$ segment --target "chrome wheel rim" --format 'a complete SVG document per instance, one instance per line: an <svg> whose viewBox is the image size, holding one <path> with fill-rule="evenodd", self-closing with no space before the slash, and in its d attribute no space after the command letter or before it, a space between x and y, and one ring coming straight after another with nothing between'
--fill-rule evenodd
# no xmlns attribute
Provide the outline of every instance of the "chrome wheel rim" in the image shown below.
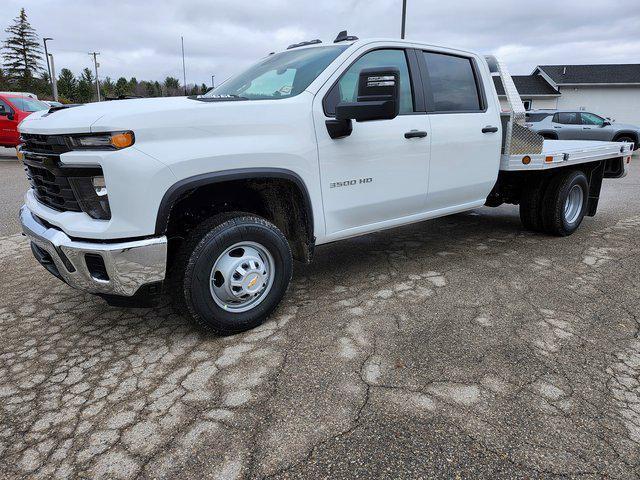
<svg viewBox="0 0 640 480"><path fill-rule="evenodd" d="M211 295L216 304L225 310L236 313L244 312L253 309L265 299L273 285L275 269L273 257L265 247L255 242L238 242L225 250L216 260L211 271L209 281Z"/></svg>
<svg viewBox="0 0 640 480"><path fill-rule="evenodd" d="M581 212L584 198L583 189L578 185L574 185L570 190L565 201L564 212L565 221L570 224L575 223L579 217Z"/></svg>

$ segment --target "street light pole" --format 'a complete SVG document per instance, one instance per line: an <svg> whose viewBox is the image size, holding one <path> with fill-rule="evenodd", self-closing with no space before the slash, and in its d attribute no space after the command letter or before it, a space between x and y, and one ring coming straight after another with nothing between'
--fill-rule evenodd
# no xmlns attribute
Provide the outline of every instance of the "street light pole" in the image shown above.
<svg viewBox="0 0 640 480"><path fill-rule="evenodd" d="M47 46L47 41L52 40L53 40L53 38L47 37L43 38L43 39L45 54L45 56L47 64L47 70L52 90L52 95L53 93L53 88L54 90L53 83L52 74L49 60L49 56Z"/></svg>
<svg viewBox="0 0 640 480"><path fill-rule="evenodd" d="M402 13L401 37L401 39L404 39L405 37L406 14L407 1L408 0L403 0Z"/></svg>
<svg viewBox="0 0 640 480"><path fill-rule="evenodd" d="M187 95L186 74L185 60L184 51L184 40L183 36L181 36L182 54L183 72L184 92L185 96Z"/></svg>
<svg viewBox="0 0 640 480"><path fill-rule="evenodd" d="M97 56L101 53L97 52L92 52L88 54L93 56L95 72L95 81L97 96L97 101L100 102L101 100L99 85L98 71L98 67L99 65L97 61Z"/></svg>
<svg viewBox="0 0 640 480"><path fill-rule="evenodd" d="M211 76L212 82L212 89L215 88L215 84L214 80L215 74Z"/></svg>
<svg viewBox="0 0 640 480"><path fill-rule="evenodd" d="M52 79L52 91L54 99L57 103L59 100L57 85L56 74L55 69L54 58L52 54L48 54L48 61L50 62L50 66Z"/></svg>

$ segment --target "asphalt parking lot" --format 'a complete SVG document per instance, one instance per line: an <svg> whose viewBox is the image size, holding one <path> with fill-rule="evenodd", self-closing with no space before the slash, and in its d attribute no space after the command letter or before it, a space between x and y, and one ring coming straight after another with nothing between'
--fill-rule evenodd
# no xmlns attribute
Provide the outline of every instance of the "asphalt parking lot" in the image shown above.
<svg viewBox="0 0 640 480"><path fill-rule="evenodd" d="M321 247L312 266L298 265L287 297L270 322L251 332L227 338L207 337L165 304L149 309L116 309L58 282L35 263L24 239L9 224L0 238L0 331L0 472L8 478L205 478L632 478L640 475L640 170L637 159L626 179L606 181L599 213L570 238L554 238L522 231L515 207L488 208ZM3 207L20 203L4 186L22 183L22 170L1 165Z"/></svg>

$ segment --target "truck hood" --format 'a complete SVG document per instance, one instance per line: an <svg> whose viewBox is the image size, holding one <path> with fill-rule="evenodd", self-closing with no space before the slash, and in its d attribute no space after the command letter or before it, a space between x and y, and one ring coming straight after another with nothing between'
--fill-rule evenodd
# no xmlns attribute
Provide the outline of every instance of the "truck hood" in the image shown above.
<svg viewBox="0 0 640 480"><path fill-rule="evenodd" d="M46 134L68 134L131 130L135 133L137 142L150 136L155 137L192 138L200 134L224 135L241 127L250 128L264 128L285 122L291 113L303 111L310 114L313 95L307 91L294 97L274 100L202 101L185 97L170 97L109 101L94 103L52 111L36 112L21 123L19 129L22 133Z"/></svg>
<svg viewBox="0 0 640 480"><path fill-rule="evenodd" d="M161 98L151 98L97 102L56 110L50 113L46 110L37 112L31 115L21 123L19 128L21 133L48 134L81 133L88 133L97 131L93 126L101 119L109 120L132 115L166 115L171 116L181 110L194 108L194 104L202 103L185 97L165 97Z"/></svg>

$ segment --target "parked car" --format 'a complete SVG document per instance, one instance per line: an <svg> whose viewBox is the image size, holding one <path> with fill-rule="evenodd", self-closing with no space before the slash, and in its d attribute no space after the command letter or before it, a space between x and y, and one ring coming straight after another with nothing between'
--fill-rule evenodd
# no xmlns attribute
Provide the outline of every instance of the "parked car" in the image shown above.
<svg viewBox="0 0 640 480"><path fill-rule="evenodd" d="M42 101L51 107L59 108L62 107L66 106L64 104L60 102L47 100L44 100Z"/></svg>
<svg viewBox="0 0 640 480"><path fill-rule="evenodd" d="M44 103L30 96L17 93L8 93L4 94L0 94L0 146L5 147L16 147L19 143L18 124L33 112L44 110L48 110L50 107Z"/></svg>
<svg viewBox="0 0 640 480"><path fill-rule="evenodd" d="M258 326L278 306L290 283L293 259L310 262L315 246L488 205L519 204L524 227L564 237L577 230L584 217L596 214L602 178L624 177L633 145L608 142L547 142L511 118L505 123L510 136L502 136L501 109L491 76L494 71L512 83L497 61L468 51L399 40L359 40L343 32L328 46L318 40L300 43L266 57L205 95L101 102L32 115L19 126L25 142L20 148L32 187L27 193L19 217L35 257L45 269L72 286L102 296L112 303L165 291L199 324L224 335Z"/></svg>
<svg viewBox="0 0 640 480"><path fill-rule="evenodd" d="M632 142L636 150L640 146L640 127L633 125L618 123L606 118L590 112L569 110L539 110L527 112L526 116L527 126L544 137L550 139L573 140L588 140Z"/></svg>

